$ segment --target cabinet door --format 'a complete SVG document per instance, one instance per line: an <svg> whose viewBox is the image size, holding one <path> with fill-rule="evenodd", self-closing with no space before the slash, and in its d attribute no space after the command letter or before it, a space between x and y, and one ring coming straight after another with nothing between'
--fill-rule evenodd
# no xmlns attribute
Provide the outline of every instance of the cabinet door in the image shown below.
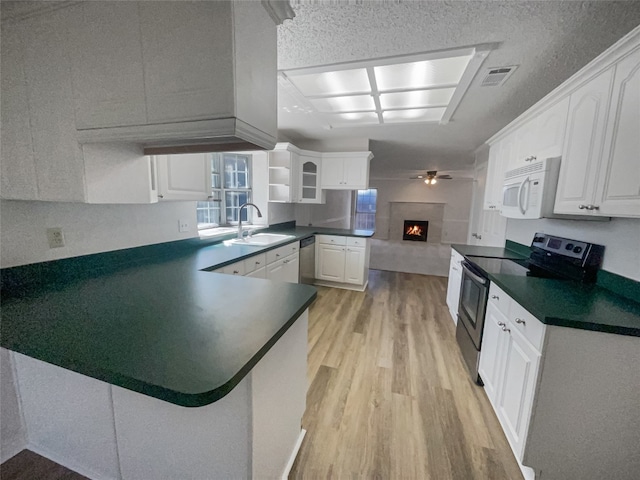
<svg viewBox="0 0 640 480"><path fill-rule="evenodd" d="M245 269L244 264L241 260L241 262L237 262L233 264L225 266L223 269L223 273L231 275L238 275L243 276L245 273Z"/></svg>
<svg viewBox="0 0 640 480"><path fill-rule="evenodd" d="M147 113L149 124L176 120L231 117L234 109L233 66L231 21L232 2L139 2L141 24L145 90L147 98Z"/></svg>
<svg viewBox="0 0 640 480"><path fill-rule="evenodd" d="M479 367L478 371L484 384L485 392L497 412L499 386L502 373L502 364L504 357L504 350L506 346L507 335L502 329L507 323L507 319L499 310L496 305L490 302L487 307L483 332L482 346L480 354Z"/></svg>
<svg viewBox="0 0 640 480"><path fill-rule="evenodd" d="M609 216L640 217L640 47L617 64L614 78L612 99L601 166L598 176L597 194L595 204L599 207L598 214Z"/></svg>
<svg viewBox="0 0 640 480"><path fill-rule="evenodd" d="M343 185L350 189L368 189L369 163L368 159L347 159L344 161L343 174Z"/></svg>
<svg viewBox="0 0 640 480"><path fill-rule="evenodd" d="M85 2L77 8L75 27L69 30L69 55L71 60L76 124L78 129L133 125L144 125L146 121L146 113L141 41L138 10L138 4L133 2ZM108 24L108 28L95 28Z"/></svg>
<svg viewBox="0 0 640 480"><path fill-rule="evenodd" d="M246 275L246 277L248 277L266 279L267 277L266 267L262 267Z"/></svg>
<svg viewBox="0 0 640 480"><path fill-rule="evenodd" d="M342 159L330 158L323 158L323 163L321 173L321 186L324 188L343 188L343 174L344 162Z"/></svg>
<svg viewBox="0 0 640 480"><path fill-rule="evenodd" d="M364 284L365 261L366 249L363 247L347 247L346 251L344 273L344 282L353 284L362 285Z"/></svg>
<svg viewBox="0 0 640 480"><path fill-rule="evenodd" d="M552 106L540 114L535 121L535 136L533 140L532 151L535 160L541 160L545 158L560 156L562 153L569 106L569 98L567 97Z"/></svg>
<svg viewBox="0 0 640 480"><path fill-rule="evenodd" d="M517 459L521 461L532 408L538 369L541 355L533 348L511 324L507 324L508 329L504 351L504 371L500 387L498 402L498 415L506 435L516 454Z"/></svg>
<svg viewBox="0 0 640 480"><path fill-rule="evenodd" d="M284 266L284 281L291 283L299 283L299 260L298 253L290 255L283 260Z"/></svg>
<svg viewBox="0 0 640 480"><path fill-rule="evenodd" d="M527 165L532 159L537 139L536 136L536 118L533 118L519 128L511 135L514 135L514 146L515 146L512 157L506 160L507 169L512 169Z"/></svg>
<svg viewBox="0 0 640 480"><path fill-rule="evenodd" d="M298 197L297 201L300 203L325 203L325 196L321 188L321 159L299 154L298 159L299 167L298 172L299 176L298 187Z"/></svg>
<svg viewBox="0 0 640 480"><path fill-rule="evenodd" d="M590 212L579 206L593 203L599 163L601 158L613 71L613 67L608 69L571 94L570 98L568 119L557 191L554 210L555 213L577 214L589 214Z"/></svg>
<svg viewBox="0 0 640 480"><path fill-rule="evenodd" d="M484 210L500 210L502 199L502 190L504 181L504 177L509 161L513 156L514 152L514 144L515 138L513 134L504 138L497 143L491 146L488 166L484 200Z"/></svg>
<svg viewBox="0 0 640 480"><path fill-rule="evenodd" d="M211 164L208 154L180 154L178 155L167 155L157 156L158 197L162 200L197 200L204 201L208 200L211 194Z"/></svg>
<svg viewBox="0 0 640 480"><path fill-rule="evenodd" d="M284 259L282 259L270 264L266 266L266 279L282 282L286 282L286 273L285 268Z"/></svg>
<svg viewBox="0 0 640 480"><path fill-rule="evenodd" d="M24 70L24 54L21 36L22 24L2 24L0 32L1 36L2 53L0 57L1 89L2 93L0 130L2 147L0 150L2 157L0 164L1 172L1 195L3 199L38 200L38 193L36 171L30 123L27 87Z"/></svg>
<svg viewBox="0 0 640 480"><path fill-rule="evenodd" d="M344 282L345 260L345 247L321 244L318 244L316 263L316 278L318 279L339 282Z"/></svg>

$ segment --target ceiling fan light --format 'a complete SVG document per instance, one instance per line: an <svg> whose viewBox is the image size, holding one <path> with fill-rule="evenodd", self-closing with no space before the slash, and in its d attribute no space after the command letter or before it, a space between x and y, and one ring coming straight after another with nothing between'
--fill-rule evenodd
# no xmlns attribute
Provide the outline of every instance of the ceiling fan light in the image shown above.
<svg viewBox="0 0 640 480"><path fill-rule="evenodd" d="M430 178L429 180L428 178L424 180L425 185L426 183L428 186L430 182Z"/></svg>
<svg viewBox="0 0 640 480"><path fill-rule="evenodd" d="M431 184L436 184L437 182L435 178L431 180Z"/></svg>

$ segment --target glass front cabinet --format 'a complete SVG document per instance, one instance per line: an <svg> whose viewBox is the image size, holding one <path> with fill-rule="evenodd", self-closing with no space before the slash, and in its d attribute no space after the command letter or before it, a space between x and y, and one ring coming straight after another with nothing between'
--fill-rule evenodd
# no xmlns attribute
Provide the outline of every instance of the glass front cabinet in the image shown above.
<svg viewBox="0 0 640 480"><path fill-rule="evenodd" d="M299 155L299 164L300 168L298 170L300 177L298 184L299 188L298 203L325 203L326 199L326 193L321 189L320 182L321 158L319 153L316 157L314 152L301 151Z"/></svg>

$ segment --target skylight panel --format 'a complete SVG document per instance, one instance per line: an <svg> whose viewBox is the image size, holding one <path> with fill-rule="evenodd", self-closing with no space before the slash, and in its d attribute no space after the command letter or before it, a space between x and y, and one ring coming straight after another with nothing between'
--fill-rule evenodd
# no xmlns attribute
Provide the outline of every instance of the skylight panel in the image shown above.
<svg viewBox="0 0 640 480"><path fill-rule="evenodd" d="M398 89L420 89L454 85L458 84L472 56L468 55L456 57L399 64L374 67L377 86L380 92Z"/></svg>
<svg viewBox="0 0 640 480"><path fill-rule="evenodd" d="M382 115L385 123L423 122L432 121L440 121L445 113L446 108L441 108L415 109L383 111Z"/></svg>
<svg viewBox="0 0 640 480"><path fill-rule="evenodd" d="M301 75L293 75L289 77L290 81L298 88L303 95L307 97L320 96L336 96L357 93L367 93L371 92L371 87L366 69L364 68L359 69L321 72Z"/></svg>
<svg viewBox="0 0 640 480"><path fill-rule="evenodd" d="M310 101L317 110L321 112L342 112L365 111L375 111L376 107L375 103L371 95L358 95L356 96L347 96L333 97L310 99Z"/></svg>
<svg viewBox="0 0 640 480"><path fill-rule="evenodd" d="M417 90L405 92L400 92L380 94L380 101L382 109L393 109L402 108L423 107L448 106L456 88L442 88L444 89L422 90Z"/></svg>
<svg viewBox="0 0 640 480"><path fill-rule="evenodd" d="M335 126L352 126L372 124L378 124L379 122L378 114L375 112L355 112L351 113L344 113L327 115L330 121L330 125Z"/></svg>

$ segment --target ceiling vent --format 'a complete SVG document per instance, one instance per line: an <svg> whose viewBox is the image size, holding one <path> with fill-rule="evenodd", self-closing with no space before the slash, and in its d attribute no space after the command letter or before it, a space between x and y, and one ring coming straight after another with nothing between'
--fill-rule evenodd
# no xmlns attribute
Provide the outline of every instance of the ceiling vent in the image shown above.
<svg viewBox="0 0 640 480"><path fill-rule="evenodd" d="M517 64L513 66L499 67L494 67L487 69L487 73L482 80L480 86L485 87L502 86L511 75L517 68Z"/></svg>

